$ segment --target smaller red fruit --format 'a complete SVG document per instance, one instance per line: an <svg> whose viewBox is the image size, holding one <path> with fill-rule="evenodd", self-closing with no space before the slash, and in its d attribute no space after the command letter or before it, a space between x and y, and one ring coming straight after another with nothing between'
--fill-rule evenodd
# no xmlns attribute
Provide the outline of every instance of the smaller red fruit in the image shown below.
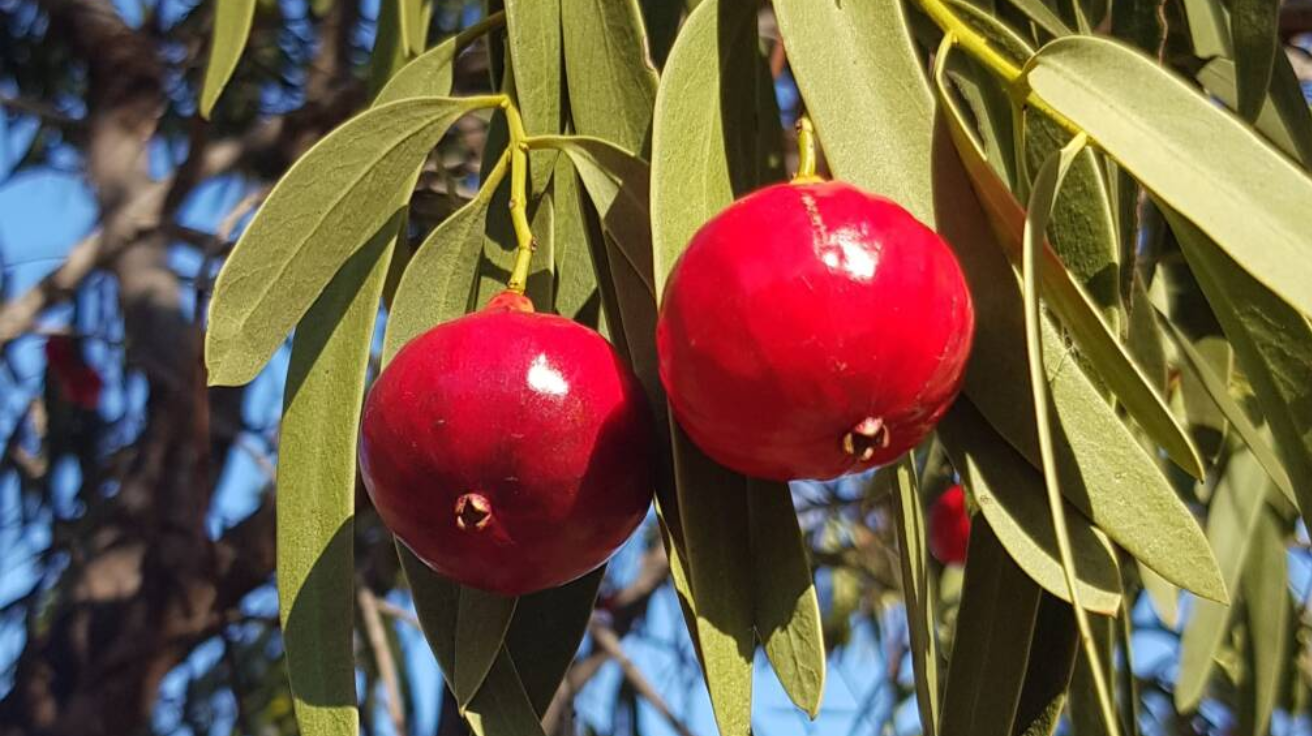
<svg viewBox="0 0 1312 736"><path fill-rule="evenodd" d="M964 563L966 559L971 521L970 516L966 508L964 488L959 484L951 487L942 494L936 500L931 509L929 524L929 546L931 554L944 565Z"/></svg>
<svg viewBox="0 0 1312 736"><path fill-rule="evenodd" d="M617 550L644 518L653 493L652 421L640 384L609 343L596 332L563 317L536 313L526 297L508 291L493 298L483 310L435 327L407 344L380 375L366 399L360 444L360 463L365 485L385 525L422 560L436 571L461 584L512 596L563 585L597 568Z"/></svg>
<svg viewBox="0 0 1312 736"><path fill-rule="evenodd" d="M84 410L91 411L95 410L99 403L103 382L98 372L87 363L77 345L72 338L64 335L52 335L46 340L45 353L50 374L54 377L60 395L69 403Z"/></svg>

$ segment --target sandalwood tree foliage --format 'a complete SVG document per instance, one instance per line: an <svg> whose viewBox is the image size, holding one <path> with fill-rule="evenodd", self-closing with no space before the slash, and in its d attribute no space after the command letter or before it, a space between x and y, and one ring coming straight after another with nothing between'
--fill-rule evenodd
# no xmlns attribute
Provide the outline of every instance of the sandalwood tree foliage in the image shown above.
<svg viewBox="0 0 1312 736"><path fill-rule="evenodd" d="M6 587L0 624L17 642L0 685L0 735L208 731L228 697L233 731L331 736L414 731L419 705L441 701L437 732L498 736L639 730L639 707L682 735L693 730L625 649L644 638L654 595L678 600L694 675L710 694L711 728L726 736L773 731L752 699L774 677L803 720L826 724L833 665L859 631L874 631L889 653L871 697L904 705L897 732L965 734L1303 733L1310 685L1306 575L1312 468L1312 116L1298 79L1309 58L1292 43L1309 25L1305 6L1268 0L554 0L202 1L10 0L0 3L0 101L17 151L3 174L73 170L95 202L95 226L42 278L2 294L0 339L7 356L3 506L26 577ZM892 201L947 242L969 288L975 327L960 394L922 442L872 471L830 484L747 477L714 462L672 417L658 367L657 324L667 281L696 232L732 202L794 176L836 180ZM536 308L599 332L641 385L650 413L653 515L632 540L625 574L603 566L561 586L510 598L452 582L394 541L363 489L357 460L362 410L371 384L411 339L484 307L510 285ZM611 724L572 718L572 700L608 661L622 671ZM420 630L443 674L434 690L418 689L403 643ZM882 306L815 317L817 330L859 329L862 319L932 320ZM259 478L239 519L217 517L233 478ZM1147 640L1168 655L1159 667L1136 662ZM895 723L853 718L852 732L883 733ZM870 424L849 454L883 436ZM487 520L478 504L460 523Z"/></svg>

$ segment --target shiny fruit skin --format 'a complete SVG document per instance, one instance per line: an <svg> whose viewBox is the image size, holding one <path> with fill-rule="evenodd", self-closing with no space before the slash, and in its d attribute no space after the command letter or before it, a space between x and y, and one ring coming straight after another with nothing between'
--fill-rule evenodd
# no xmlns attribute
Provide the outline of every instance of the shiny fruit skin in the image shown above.
<svg viewBox="0 0 1312 736"><path fill-rule="evenodd" d="M969 513L966 508L964 488L960 485L954 485L940 495L931 509L929 521L929 552L940 562L945 565L964 563L966 559L971 522Z"/></svg>
<svg viewBox="0 0 1312 736"><path fill-rule="evenodd" d="M973 307L967 285L953 252L936 234L895 203L839 182L772 185L737 201L710 220L696 234L672 272L664 292L657 333L660 373L676 418L695 443L717 462L750 476L778 480L832 478L889 462L918 444L940 419L959 391L973 336Z"/></svg>
<svg viewBox="0 0 1312 736"><path fill-rule="evenodd" d="M404 346L374 383L365 404L360 443L361 469L365 484L384 523L420 558L439 573L462 584L506 595L520 595L568 583L600 566L622 545L646 515L653 494L652 419L640 384L609 343L597 333L563 317L534 313L528 299L508 292L493 299L486 309L433 328Z"/></svg>

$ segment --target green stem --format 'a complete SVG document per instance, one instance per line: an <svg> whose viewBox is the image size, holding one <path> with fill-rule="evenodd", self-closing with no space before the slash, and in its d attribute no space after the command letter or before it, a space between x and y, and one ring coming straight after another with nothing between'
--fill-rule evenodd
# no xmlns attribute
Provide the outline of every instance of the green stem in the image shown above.
<svg viewBox="0 0 1312 736"><path fill-rule="evenodd" d="M816 174L817 163L816 144L814 127L808 115L802 113L797 122L797 142L799 157L797 170L792 180L795 184L819 182L823 180Z"/></svg>
<svg viewBox="0 0 1312 736"><path fill-rule="evenodd" d="M527 212L529 197L527 184L529 139L520 114L515 104L507 97L501 105L506 115L510 138L509 149L511 168L510 214L517 244L515 261L507 286L508 290L521 294L525 292L536 242L531 230Z"/></svg>
<svg viewBox="0 0 1312 736"><path fill-rule="evenodd" d="M1073 136L1084 131L1054 109L1030 90L1025 79L1026 71L1017 66L991 45L987 38L955 13L948 5L949 0L916 0L917 4L946 35L945 41L960 47L1005 82L1013 99L1041 111Z"/></svg>

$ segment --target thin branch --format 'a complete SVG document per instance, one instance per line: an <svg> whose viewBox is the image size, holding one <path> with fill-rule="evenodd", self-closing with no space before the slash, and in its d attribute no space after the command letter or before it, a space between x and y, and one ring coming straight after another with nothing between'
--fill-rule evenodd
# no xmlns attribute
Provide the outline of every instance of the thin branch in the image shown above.
<svg viewBox="0 0 1312 736"><path fill-rule="evenodd" d="M365 631L373 650L376 664L387 694L387 709L396 734L403 734L407 732L395 661L387 638L379 611L378 599L366 586L360 586L358 596Z"/></svg>
<svg viewBox="0 0 1312 736"><path fill-rule="evenodd" d="M661 696L638 668L628 657L623 649L619 638L614 631L594 617L590 623L589 630L598 647L612 658L620 667L625 677L633 687L636 693L643 697L667 722L680 736L694 736L693 732L675 715Z"/></svg>

